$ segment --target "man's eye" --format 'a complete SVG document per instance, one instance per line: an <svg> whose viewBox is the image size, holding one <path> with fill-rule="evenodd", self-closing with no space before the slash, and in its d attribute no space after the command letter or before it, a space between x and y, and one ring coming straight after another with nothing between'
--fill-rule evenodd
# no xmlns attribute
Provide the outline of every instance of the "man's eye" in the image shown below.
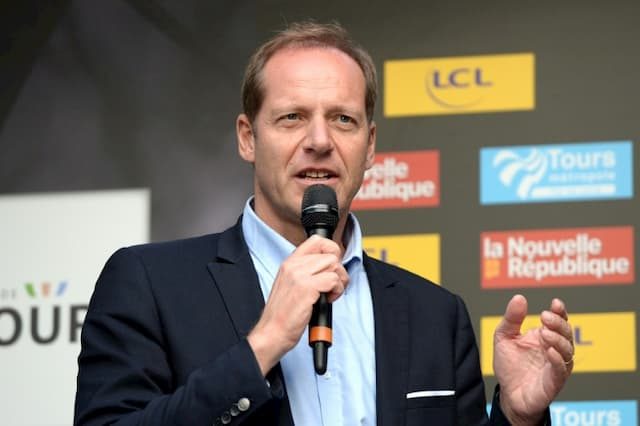
<svg viewBox="0 0 640 426"><path fill-rule="evenodd" d="M297 113L290 113L285 116L285 118L288 120L297 120L299 116L298 115Z"/></svg>
<svg viewBox="0 0 640 426"><path fill-rule="evenodd" d="M339 117L339 121L342 123L351 123L353 120L352 121L351 117L344 115L340 115Z"/></svg>

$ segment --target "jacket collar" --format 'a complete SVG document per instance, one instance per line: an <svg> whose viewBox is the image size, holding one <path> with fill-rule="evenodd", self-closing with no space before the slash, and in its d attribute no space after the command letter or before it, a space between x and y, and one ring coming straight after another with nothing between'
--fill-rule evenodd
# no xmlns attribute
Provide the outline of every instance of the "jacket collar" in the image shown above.
<svg viewBox="0 0 640 426"><path fill-rule="evenodd" d="M260 288L258 278L242 234L240 221L235 226L228 229L221 234L218 241L216 257L208 266L210 272L226 306L239 338L245 338L259 317L264 306L264 300Z"/></svg>

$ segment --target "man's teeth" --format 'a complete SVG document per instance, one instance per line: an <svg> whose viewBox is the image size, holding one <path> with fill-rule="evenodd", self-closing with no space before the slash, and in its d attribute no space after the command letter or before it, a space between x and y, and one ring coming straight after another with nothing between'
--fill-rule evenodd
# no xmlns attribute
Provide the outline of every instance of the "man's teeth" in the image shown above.
<svg viewBox="0 0 640 426"><path fill-rule="evenodd" d="M329 173L325 172L313 171L309 171L305 172L305 177L308 178L315 178L313 179L322 178L327 178L329 177Z"/></svg>

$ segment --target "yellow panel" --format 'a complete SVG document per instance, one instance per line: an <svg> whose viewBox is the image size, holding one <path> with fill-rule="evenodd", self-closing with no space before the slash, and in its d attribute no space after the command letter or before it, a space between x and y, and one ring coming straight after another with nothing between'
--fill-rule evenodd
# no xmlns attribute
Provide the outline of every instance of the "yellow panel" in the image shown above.
<svg viewBox="0 0 640 426"><path fill-rule="evenodd" d="M636 316L635 312L613 312L611 313L569 314L569 320L574 330L575 353L574 372L613 372L636 371ZM493 375L493 333L501 318L501 316L481 318L481 359L483 375ZM531 315L526 318L523 327L523 331L540 326L539 316Z"/></svg>
<svg viewBox="0 0 640 426"><path fill-rule="evenodd" d="M363 246L368 255L403 268L437 283L440 282L440 234L412 234L410 235L395 235L368 237L363 237Z"/></svg>
<svg viewBox="0 0 640 426"><path fill-rule="evenodd" d="M454 114L518 110L531 110L535 108L535 57L533 53L508 54L422 59L396 60L386 61L384 65L384 116L391 117L443 114Z"/></svg>

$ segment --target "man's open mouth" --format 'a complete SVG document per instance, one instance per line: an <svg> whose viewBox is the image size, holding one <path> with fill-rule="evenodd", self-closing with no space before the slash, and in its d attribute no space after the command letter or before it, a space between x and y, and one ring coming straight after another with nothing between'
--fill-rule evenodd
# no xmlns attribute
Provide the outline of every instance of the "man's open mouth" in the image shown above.
<svg viewBox="0 0 640 426"><path fill-rule="evenodd" d="M321 180L325 180L336 176L332 173L328 171L320 170L305 170L298 175L298 177L308 179Z"/></svg>

